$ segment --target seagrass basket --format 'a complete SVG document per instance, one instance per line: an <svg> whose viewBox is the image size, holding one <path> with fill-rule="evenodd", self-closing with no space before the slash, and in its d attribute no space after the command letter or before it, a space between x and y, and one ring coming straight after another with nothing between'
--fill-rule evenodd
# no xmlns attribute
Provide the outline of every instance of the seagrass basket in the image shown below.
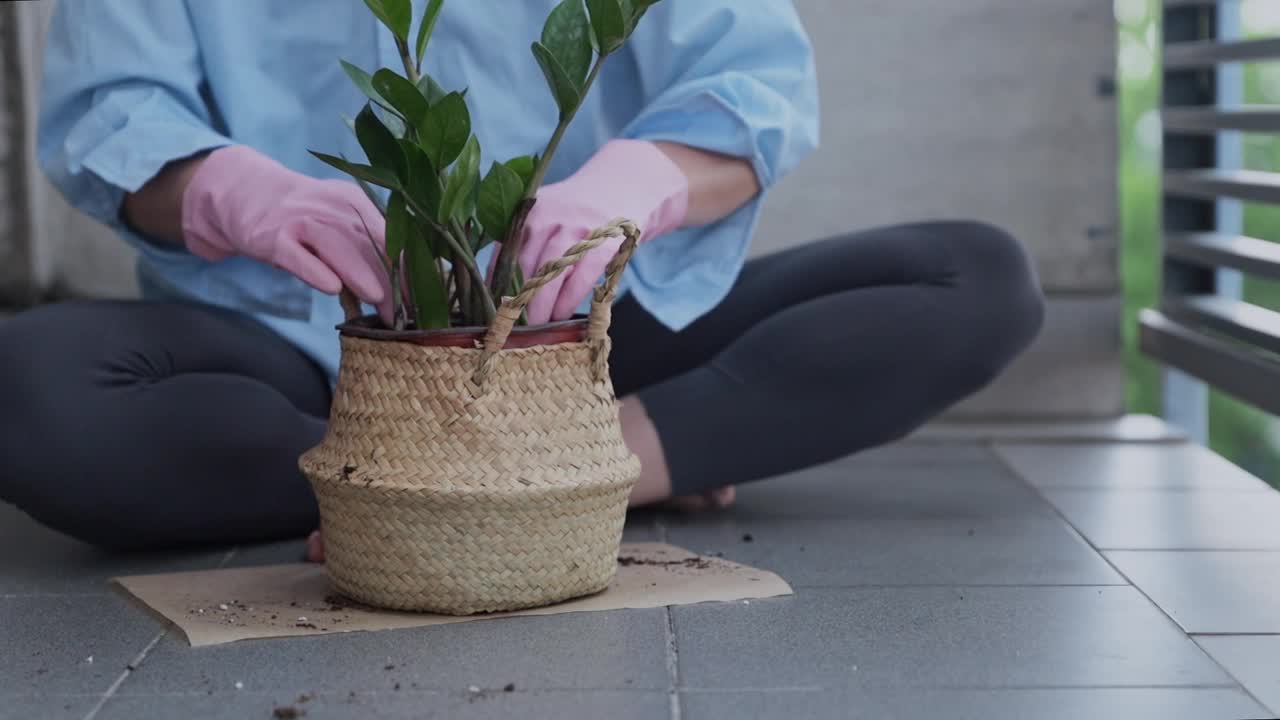
<svg viewBox="0 0 1280 720"><path fill-rule="evenodd" d="M488 330L425 332L408 335L362 331L352 317L341 327L341 363L326 437L299 460L319 502L328 575L336 590L356 600L385 608L463 615L541 606L603 590L613 578L629 494L639 474L639 462L624 444L608 368L610 310L618 282L640 235L634 224L620 220L598 230L531 278L517 297L504 299ZM526 304L540 288L606 239L625 238L594 295L589 318L547 328L514 328Z"/></svg>

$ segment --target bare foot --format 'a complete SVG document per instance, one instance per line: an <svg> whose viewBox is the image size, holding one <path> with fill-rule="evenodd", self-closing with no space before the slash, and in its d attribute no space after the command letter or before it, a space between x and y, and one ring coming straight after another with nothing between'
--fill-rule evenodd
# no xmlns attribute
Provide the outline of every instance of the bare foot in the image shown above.
<svg viewBox="0 0 1280 720"><path fill-rule="evenodd" d="M726 486L698 494L668 498L645 503L645 506L681 512L696 512L723 509L732 505L736 500L736 488L732 486ZM633 502L632 507L639 506Z"/></svg>
<svg viewBox="0 0 1280 720"><path fill-rule="evenodd" d="M319 563L324 561L324 550L323 539L320 531L316 530L309 535L306 541L306 561L313 562Z"/></svg>
<svg viewBox="0 0 1280 720"><path fill-rule="evenodd" d="M639 399L634 397L622 398L619 407L619 415L624 439L629 449L640 459L641 473L633 489L630 499L630 507L651 506L682 511L699 511L729 507L736 499L736 490L732 485L689 496L672 497L672 483L661 441L656 428Z"/></svg>

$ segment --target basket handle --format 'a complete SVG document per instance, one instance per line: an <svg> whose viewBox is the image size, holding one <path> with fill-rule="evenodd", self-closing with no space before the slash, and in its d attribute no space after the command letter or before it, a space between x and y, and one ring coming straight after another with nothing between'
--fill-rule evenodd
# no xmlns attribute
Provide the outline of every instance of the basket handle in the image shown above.
<svg viewBox="0 0 1280 720"><path fill-rule="evenodd" d="M525 308L539 290L583 258L587 253L603 244L607 238L624 236L623 244L607 266L604 282L595 288L588 322L587 339L593 350L593 371L597 382L607 377L607 360L609 344L608 330L611 320L611 305L624 269L638 243L642 231L629 220L619 218L593 231L583 240L568 249L562 258L544 264L533 277L526 281L521 292L515 296L504 298L482 342L480 359L472 379L477 386L481 386L489 375L498 352L504 347L512 330Z"/></svg>
<svg viewBox="0 0 1280 720"><path fill-rule="evenodd" d="M345 320L349 323L359 319L363 316L363 311L361 302L355 294L344 285L340 291L339 296L339 300L344 313Z"/></svg>

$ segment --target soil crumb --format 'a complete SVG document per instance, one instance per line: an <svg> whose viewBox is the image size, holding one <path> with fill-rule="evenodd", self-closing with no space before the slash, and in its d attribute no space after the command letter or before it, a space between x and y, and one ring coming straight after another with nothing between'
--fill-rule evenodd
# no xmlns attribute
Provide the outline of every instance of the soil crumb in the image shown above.
<svg viewBox="0 0 1280 720"><path fill-rule="evenodd" d="M742 537L742 542L746 543L750 543L754 541L753 535L749 533L745 533Z"/></svg>
<svg viewBox="0 0 1280 720"><path fill-rule="evenodd" d="M364 610L378 612L376 608L345 597L335 593L331 593L324 596L323 601L327 606L321 609L326 609L332 612L336 612L346 610Z"/></svg>
<svg viewBox="0 0 1280 720"><path fill-rule="evenodd" d="M617 561L621 567L638 566L680 567L696 569L705 569L711 567L711 562L707 559L699 557L694 557L681 560L656 560L626 556L620 556Z"/></svg>
<svg viewBox="0 0 1280 720"><path fill-rule="evenodd" d="M273 711L273 717L279 720L294 720L305 715L305 711L294 706L283 706L281 707L275 707Z"/></svg>

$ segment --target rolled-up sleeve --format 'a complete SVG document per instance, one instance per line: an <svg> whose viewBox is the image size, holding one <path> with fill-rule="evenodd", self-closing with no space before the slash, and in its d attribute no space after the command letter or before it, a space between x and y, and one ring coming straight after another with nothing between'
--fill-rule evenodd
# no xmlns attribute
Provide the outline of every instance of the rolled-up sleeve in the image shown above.
<svg viewBox="0 0 1280 720"><path fill-rule="evenodd" d="M646 99L645 109L624 130L625 137L670 141L746 159L751 161L763 188L768 188L797 166L819 141L818 94L812 47L791 0L736 0L731 3L671 0L654 6L640 23L628 46L635 57Z"/></svg>
<svg viewBox="0 0 1280 720"><path fill-rule="evenodd" d="M204 99L199 46L185 0L132 0L123 3L98 0L60 0L51 23L46 46L39 118L37 155L44 173L74 207L119 230L130 240L143 240L120 225L119 213L124 194L138 190L169 162L232 142L216 125L213 112Z"/></svg>

